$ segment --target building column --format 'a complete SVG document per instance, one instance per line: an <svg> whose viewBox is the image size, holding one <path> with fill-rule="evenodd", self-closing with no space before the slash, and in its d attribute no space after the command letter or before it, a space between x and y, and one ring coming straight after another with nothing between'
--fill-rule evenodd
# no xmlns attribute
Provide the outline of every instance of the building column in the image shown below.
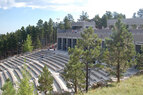
<svg viewBox="0 0 143 95"><path fill-rule="evenodd" d="M61 48L61 38L57 38L57 49L60 50Z"/></svg>
<svg viewBox="0 0 143 95"><path fill-rule="evenodd" d="M68 49L68 38L66 38L66 52Z"/></svg>
<svg viewBox="0 0 143 95"><path fill-rule="evenodd" d="M71 47L71 39L68 39L68 47L72 48Z"/></svg>
<svg viewBox="0 0 143 95"><path fill-rule="evenodd" d="M63 49L62 50L66 51L66 38L63 38Z"/></svg>
<svg viewBox="0 0 143 95"><path fill-rule="evenodd" d="M61 50L63 50L63 38L61 38Z"/></svg>
<svg viewBox="0 0 143 95"><path fill-rule="evenodd" d="M73 49L77 43L77 39L73 39Z"/></svg>
<svg viewBox="0 0 143 95"><path fill-rule="evenodd" d="M71 39L71 48L73 48L73 39Z"/></svg>
<svg viewBox="0 0 143 95"><path fill-rule="evenodd" d="M136 43L135 48L137 53L141 53L141 45L137 44Z"/></svg>
<svg viewBox="0 0 143 95"><path fill-rule="evenodd" d="M59 38L57 38L57 48L59 51L60 45Z"/></svg>

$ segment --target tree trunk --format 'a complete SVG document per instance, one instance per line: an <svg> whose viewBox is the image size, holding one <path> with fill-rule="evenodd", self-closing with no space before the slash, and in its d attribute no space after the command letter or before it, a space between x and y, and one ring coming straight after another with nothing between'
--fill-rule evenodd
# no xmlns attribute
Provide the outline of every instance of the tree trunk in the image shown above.
<svg viewBox="0 0 143 95"><path fill-rule="evenodd" d="M88 63L86 63L86 92L88 92Z"/></svg>
<svg viewBox="0 0 143 95"><path fill-rule="evenodd" d="M74 90L75 88L75 93L77 93L77 83L75 83L75 87Z"/></svg>
<svg viewBox="0 0 143 95"><path fill-rule="evenodd" d="M120 65L118 61L117 68L117 81L119 84L120 80Z"/></svg>
<svg viewBox="0 0 143 95"><path fill-rule="evenodd" d="M47 95L47 91L44 91L44 94Z"/></svg>
<svg viewBox="0 0 143 95"><path fill-rule="evenodd" d="M77 92L77 76L74 81L74 84L75 88L74 89L76 94ZM78 73L75 69L75 77L77 72Z"/></svg>
<svg viewBox="0 0 143 95"><path fill-rule="evenodd" d="M45 46L47 46L47 33L46 35L45 42Z"/></svg>

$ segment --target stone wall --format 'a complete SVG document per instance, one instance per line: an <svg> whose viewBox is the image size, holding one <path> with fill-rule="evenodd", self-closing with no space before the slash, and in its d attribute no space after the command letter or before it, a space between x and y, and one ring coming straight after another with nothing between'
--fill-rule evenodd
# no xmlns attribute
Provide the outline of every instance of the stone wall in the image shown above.
<svg viewBox="0 0 143 95"><path fill-rule="evenodd" d="M128 25L131 30L132 26L132 25L136 25L137 27L137 28L141 26L142 24L143 26L143 18L132 18L130 19L121 19L121 20L124 24ZM107 23L107 27L113 26L117 21L117 19L111 19L113 20L108 20Z"/></svg>
<svg viewBox="0 0 143 95"><path fill-rule="evenodd" d="M80 38L80 34L82 31L83 30L74 32L71 31L73 30L66 32L61 32L59 33L58 31L57 36L57 38L70 38L79 39ZM134 42L139 43L143 43L143 30L135 29L137 30L130 30L128 31L132 32L134 38ZM95 30L95 32L98 36L99 38L104 39L107 37L110 37L110 35L112 32L112 30L106 29L98 29L100 30Z"/></svg>
<svg viewBox="0 0 143 95"><path fill-rule="evenodd" d="M86 28L86 26L90 26L94 28L95 28L95 22L94 21L90 22L85 21L81 21L79 22L74 22L73 21L72 26L82 26L82 28Z"/></svg>

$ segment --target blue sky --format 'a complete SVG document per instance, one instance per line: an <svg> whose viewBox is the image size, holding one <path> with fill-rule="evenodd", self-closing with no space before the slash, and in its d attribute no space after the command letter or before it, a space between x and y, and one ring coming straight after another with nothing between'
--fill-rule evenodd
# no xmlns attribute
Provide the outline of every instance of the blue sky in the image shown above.
<svg viewBox="0 0 143 95"><path fill-rule="evenodd" d="M21 26L26 26L30 24L31 25L36 25L37 21L40 19L45 20L43 21L48 21L49 18L51 18L55 21L57 21L56 18L60 18L60 20L63 20L64 16L68 14L68 13L72 14L75 20L78 19L82 11L86 11L88 14L90 18L92 18L97 14L99 14L101 16L107 11L109 11L114 12L114 11L125 14L127 18L131 18L133 13L137 11L138 11L139 8L143 8L143 1L141 0L98 0L0 0L0 34L2 34L8 32L13 32L16 30L21 28Z"/></svg>

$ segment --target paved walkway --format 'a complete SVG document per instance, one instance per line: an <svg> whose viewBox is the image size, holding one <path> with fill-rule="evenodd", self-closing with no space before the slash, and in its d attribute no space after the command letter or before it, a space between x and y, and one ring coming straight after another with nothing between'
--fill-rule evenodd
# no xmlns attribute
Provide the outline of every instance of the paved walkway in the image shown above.
<svg viewBox="0 0 143 95"><path fill-rule="evenodd" d="M129 77L137 73L139 70L138 70L133 67L131 69L130 67L124 75L124 77Z"/></svg>
<svg viewBox="0 0 143 95"><path fill-rule="evenodd" d="M140 71L138 70L133 67L131 68L130 68L124 73L124 77L120 79L123 80L128 79L130 77L134 75L138 72ZM112 81L117 81L117 78L113 77L111 77Z"/></svg>
<svg viewBox="0 0 143 95"><path fill-rule="evenodd" d="M68 51L55 50L55 51L52 49L49 50L52 51L57 54L60 54L68 56Z"/></svg>

